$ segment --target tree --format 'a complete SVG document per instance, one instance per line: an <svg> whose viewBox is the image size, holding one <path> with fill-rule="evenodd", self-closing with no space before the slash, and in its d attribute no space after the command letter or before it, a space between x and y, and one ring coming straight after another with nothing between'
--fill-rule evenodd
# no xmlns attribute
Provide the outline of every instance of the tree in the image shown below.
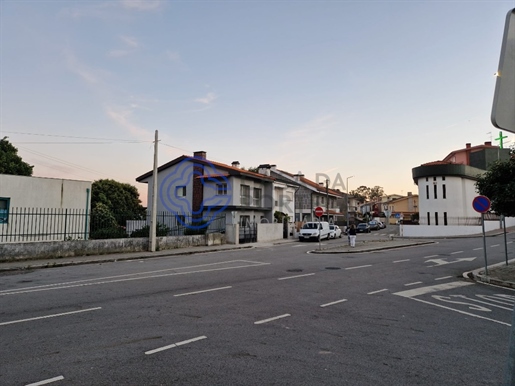
<svg viewBox="0 0 515 386"><path fill-rule="evenodd" d="M130 219L142 219L145 214L145 209L141 204L139 197L139 194L136 188L130 184L118 182L110 179L101 179L93 182L92 186L91 205L93 211L101 202L114 216L123 215L124 221ZM121 226L125 224L119 222Z"/></svg>
<svg viewBox="0 0 515 386"><path fill-rule="evenodd" d="M370 188L369 188L365 186L359 186L358 188L350 192L349 195L350 195L354 197L359 201L357 202L363 203L369 200L370 194Z"/></svg>
<svg viewBox="0 0 515 386"><path fill-rule="evenodd" d="M372 188L371 187L369 197L370 201L372 201L376 202L381 201L381 199L385 194L383 188L378 186L376 186Z"/></svg>
<svg viewBox="0 0 515 386"><path fill-rule="evenodd" d="M7 139L9 137L5 137L0 140L0 174L5 174L27 176L32 176L33 171L33 167L34 167L23 161L21 157L17 155L18 149L11 144Z"/></svg>
<svg viewBox="0 0 515 386"><path fill-rule="evenodd" d="M515 157L505 161L497 161L491 165L488 171L479 177L476 183L476 189L480 194L489 198L491 202L491 207L496 213L511 217L515 216Z"/></svg>

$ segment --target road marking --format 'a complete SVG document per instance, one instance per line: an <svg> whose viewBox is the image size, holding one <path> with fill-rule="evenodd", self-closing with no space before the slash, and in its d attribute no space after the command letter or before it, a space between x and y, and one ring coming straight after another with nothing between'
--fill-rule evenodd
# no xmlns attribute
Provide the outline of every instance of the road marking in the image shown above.
<svg viewBox="0 0 515 386"><path fill-rule="evenodd" d="M481 247L473 249L474 251L478 250L482 250L484 248Z"/></svg>
<svg viewBox="0 0 515 386"><path fill-rule="evenodd" d="M113 276L103 277L95 279L89 279L45 285L6 290L0 291L0 296L6 295L19 294L42 291L70 288L113 283L128 281L157 278L198 273L212 272L226 270L253 267L257 267L265 265L269 265L272 263L266 263L241 260L234 260L215 263L205 264L193 266L174 268L136 273ZM215 265L226 264L235 264L245 263L242 265L238 265L219 268L210 268ZM202 267L211 267L209 268L183 272L178 272L166 273L168 272ZM141 275L149 275L147 276L139 276Z"/></svg>
<svg viewBox="0 0 515 386"><path fill-rule="evenodd" d="M450 255L459 254L463 253L465 251L454 251L456 252L451 252Z"/></svg>
<svg viewBox="0 0 515 386"><path fill-rule="evenodd" d="M270 318L267 319L254 322L254 324L261 324L265 323L279 319L291 316L290 314L284 314L282 315Z"/></svg>
<svg viewBox="0 0 515 386"><path fill-rule="evenodd" d="M208 338L205 336L200 336L195 338L194 338L176 343L166 346L152 350L145 352L146 355L150 355L158 352L166 350L183 345L197 341L202 340Z"/></svg>
<svg viewBox="0 0 515 386"><path fill-rule="evenodd" d="M292 246L293 248L300 247L308 246L308 244L303 244L301 245L294 245Z"/></svg>
<svg viewBox="0 0 515 386"><path fill-rule="evenodd" d="M480 304L485 304L491 307L495 307L506 310L511 311L513 311L513 307L505 307L487 302L481 301L476 299L468 298L467 296L463 295L451 295L451 297L459 298L462 299L469 300L473 302L482 303Z"/></svg>
<svg viewBox="0 0 515 386"><path fill-rule="evenodd" d="M404 286L410 286L420 284L423 282L419 281L417 282L416 282L404 284Z"/></svg>
<svg viewBox="0 0 515 386"><path fill-rule="evenodd" d="M53 378L41 381L34 383L28 384L25 386L38 386L47 384L62 380L65 378L63 376L59 376Z"/></svg>
<svg viewBox="0 0 515 386"><path fill-rule="evenodd" d="M191 295L198 294L202 293L215 291L232 288L232 286L225 286L227 287L222 287L211 289L198 291L186 293L178 294L174 295L174 297L177 297Z"/></svg>
<svg viewBox="0 0 515 386"><path fill-rule="evenodd" d="M372 265L361 265L363 266L358 266L345 268L345 270L357 269L362 268L369 267Z"/></svg>
<svg viewBox="0 0 515 386"><path fill-rule="evenodd" d="M383 289L375 291L373 291L366 294L369 295L370 295L386 291L388 291L388 289Z"/></svg>
<svg viewBox="0 0 515 386"><path fill-rule="evenodd" d="M494 245L489 246L492 248L494 247L498 247L500 245L498 244L496 244Z"/></svg>
<svg viewBox="0 0 515 386"><path fill-rule="evenodd" d="M393 294L396 295L406 297L410 297L441 291L462 287L463 286L473 285L476 283L462 282L453 282L449 283L441 284L430 286L417 288L415 289L398 292Z"/></svg>
<svg viewBox="0 0 515 386"><path fill-rule="evenodd" d="M403 259L405 260L401 260L393 261L393 263L397 263L402 262L410 261L410 259Z"/></svg>
<svg viewBox="0 0 515 386"><path fill-rule="evenodd" d="M426 264L428 262L433 262L437 264L430 266L427 267L433 267L450 264L457 263L458 263L462 261L472 261L476 259L476 257L472 257L468 258L457 258L456 260L452 261L448 261L442 258L440 259L436 259L426 260Z"/></svg>
<svg viewBox="0 0 515 386"><path fill-rule="evenodd" d="M70 315L80 313L92 311L101 309L101 307L95 307L97 308L93 308L75 311L69 312L50 315L43 316L18 320L7 322L0 323L0 326L31 321L57 317Z"/></svg>
<svg viewBox="0 0 515 386"><path fill-rule="evenodd" d="M425 259L434 257L438 257L440 255L432 255L423 257Z"/></svg>
<svg viewBox="0 0 515 386"><path fill-rule="evenodd" d="M452 278L452 276L447 276L443 277L433 279L436 280L434 281L449 279L447 278Z"/></svg>
<svg viewBox="0 0 515 386"><path fill-rule="evenodd" d="M513 243L513 241L509 241L509 242L506 243L509 244Z"/></svg>
<svg viewBox="0 0 515 386"><path fill-rule="evenodd" d="M347 301L347 299L343 299L329 303L321 305L319 306L321 307L325 307L329 306L343 302Z"/></svg>
<svg viewBox="0 0 515 386"><path fill-rule="evenodd" d="M286 280L296 278L302 277L315 275L315 273L308 273L310 274L306 274L291 276L279 278L276 280Z"/></svg>

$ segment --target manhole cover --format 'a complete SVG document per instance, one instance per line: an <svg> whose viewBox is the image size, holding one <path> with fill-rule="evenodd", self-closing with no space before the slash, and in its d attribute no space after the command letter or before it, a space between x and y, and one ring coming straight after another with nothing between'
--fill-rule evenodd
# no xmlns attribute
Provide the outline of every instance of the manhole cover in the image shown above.
<svg viewBox="0 0 515 386"><path fill-rule="evenodd" d="M300 269L291 269L287 270L287 272L301 272L304 270Z"/></svg>
<svg viewBox="0 0 515 386"><path fill-rule="evenodd" d="M325 269L330 270L338 270L342 268L338 267L325 267Z"/></svg>

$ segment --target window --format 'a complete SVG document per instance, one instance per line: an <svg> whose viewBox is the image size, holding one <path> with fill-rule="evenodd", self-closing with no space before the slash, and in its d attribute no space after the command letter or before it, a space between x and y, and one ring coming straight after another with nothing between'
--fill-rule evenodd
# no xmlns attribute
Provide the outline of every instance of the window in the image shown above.
<svg viewBox="0 0 515 386"><path fill-rule="evenodd" d="M437 199L437 185L434 185L434 199Z"/></svg>
<svg viewBox="0 0 515 386"><path fill-rule="evenodd" d="M429 185L426 185L426 199L429 199Z"/></svg>
<svg viewBox="0 0 515 386"><path fill-rule="evenodd" d="M9 211L10 202L10 198L1 198L0 196L0 224L6 224L8 223Z"/></svg>
<svg viewBox="0 0 515 386"><path fill-rule="evenodd" d="M227 195L227 184L225 183L221 183L223 184L217 184L217 195Z"/></svg>
<svg viewBox="0 0 515 386"><path fill-rule="evenodd" d="M176 189L175 193L176 197L186 197L186 186L177 186Z"/></svg>
<svg viewBox="0 0 515 386"><path fill-rule="evenodd" d="M444 212L444 224L445 226L448 225L447 216L447 212Z"/></svg>
<svg viewBox="0 0 515 386"><path fill-rule="evenodd" d="M246 227L250 226L250 216L248 215L241 215L240 218L240 226L242 227Z"/></svg>
<svg viewBox="0 0 515 386"><path fill-rule="evenodd" d="M430 212L427 212L427 225L431 225L430 216Z"/></svg>
<svg viewBox="0 0 515 386"><path fill-rule="evenodd" d="M261 205L261 189L259 188L254 188L253 191L253 205L257 207L260 207Z"/></svg>
<svg viewBox="0 0 515 386"><path fill-rule="evenodd" d="M240 188L240 204L243 205L249 206L250 204L250 187L247 185L241 185Z"/></svg>
<svg viewBox="0 0 515 386"><path fill-rule="evenodd" d="M438 212L435 212L435 225L438 225Z"/></svg>
<svg viewBox="0 0 515 386"><path fill-rule="evenodd" d="M437 176L433 177L433 181L436 181L438 179L435 177Z"/></svg>
<svg viewBox="0 0 515 386"><path fill-rule="evenodd" d="M442 186L442 198L445 199L446 199L446 186L444 183Z"/></svg>
<svg viewBox="0 0 515 386"><path fill-rule="evenodd" d="M445 176L442 176L442 180L445 181Z"/></svg>
<svg viewBox="0 0 515 386"><path fill-rule="evenodd" d="M426 183L428 181L428 177L426 177Z"/></svg>

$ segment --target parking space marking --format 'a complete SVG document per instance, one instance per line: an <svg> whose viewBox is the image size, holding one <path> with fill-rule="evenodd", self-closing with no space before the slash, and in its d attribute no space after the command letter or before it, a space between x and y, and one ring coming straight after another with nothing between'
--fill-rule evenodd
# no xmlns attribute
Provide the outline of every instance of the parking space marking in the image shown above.
<svg viewBox="0 0 515 386"><path fill-rule="evenodd" d="M314 273L308 273L310 274L306 274L291 276L279 278L276 280L285 280L297 278L302 277L311 276L316 274Z"/></svg>
<svg viewBox="0 0 515 386"><path fill-rule="evenodd" d="M187 340L179 342L166 346L145 352L146 355L150 355L158 352L166 350L183 345L197 341L202 340L208 338L205 336L201 336Z"/></svg>

